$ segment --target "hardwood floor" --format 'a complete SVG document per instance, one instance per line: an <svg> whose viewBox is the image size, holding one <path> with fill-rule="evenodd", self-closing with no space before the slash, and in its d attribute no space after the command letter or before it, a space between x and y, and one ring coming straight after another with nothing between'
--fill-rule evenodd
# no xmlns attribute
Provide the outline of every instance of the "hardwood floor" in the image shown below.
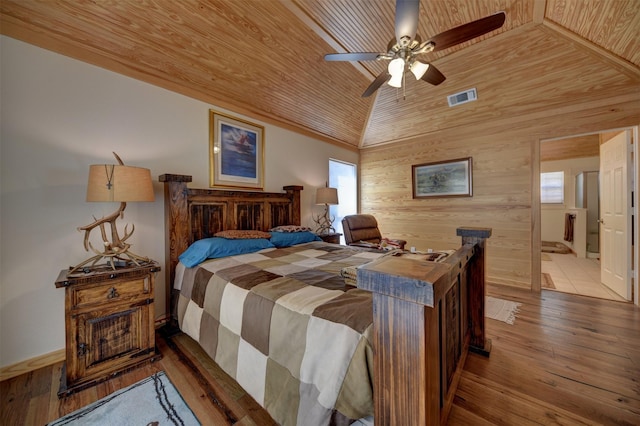
<svg viewBox="0 0 640 426"><path fill-rule="evenodd" d="M490 358L485 359L471 353L467 359L449 420L449 425L486 424L520 425L543 424L579 424L640 425L640 309L629 303L605 300L545 290L539 295L517 289L490 285L488 294L522 303L514 326L487 319L487 337L491 338L493 346Z"/></svg>
<svg viewBox="0 0 640 426"><path fill-rule="evenodd" d="M640 309L628 303L605 300L544 290L540 295L513 288L491 285L487 294L522 303L514 325L487 319L487 337L492 340L492 350L489 358L469 353L448 421L449 425L534 425L565 424L640 425ZM268 425L273 423L269 417L242 389L211 362L191 339L181 334L171 339L157 338L162 359L60 400L56 396L62 364L58 363L0 383L0 425L41 425L46 423L160 370L165 371L203 425Z"/></svg>

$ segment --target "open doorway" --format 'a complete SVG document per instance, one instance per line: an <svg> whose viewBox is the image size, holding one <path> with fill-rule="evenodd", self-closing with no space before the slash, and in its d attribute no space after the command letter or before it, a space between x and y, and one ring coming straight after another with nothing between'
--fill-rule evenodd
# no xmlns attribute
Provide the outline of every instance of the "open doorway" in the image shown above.
<svg viewBox="0 0 640 426"><path fill-rule="evenodd" d="M614 145L611 141L623 138L622 147L632 144L637 128L617 130L540 142L541 256L542 288L614 300L634 300L633 267L633 233L638 231L633 227L633 216L637 217L637 207L632 207L636 159L631 148L623 150L625 169L612 175L610 169L603 174L603 158L601 154L605 148ZM626 197L612 196L612 179L625 184L618 191ZM606 226L614 223L612 216L626 225L612 230ZM609 214L613 205L624 215L623 220ZM612 282L612 275L618 280ZM622 204L629 207L621 208Z"/></svg>

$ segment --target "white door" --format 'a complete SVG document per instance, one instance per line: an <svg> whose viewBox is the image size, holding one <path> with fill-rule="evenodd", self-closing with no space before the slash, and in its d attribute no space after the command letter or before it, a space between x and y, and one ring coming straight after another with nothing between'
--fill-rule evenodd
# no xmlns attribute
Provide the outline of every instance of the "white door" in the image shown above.
<svg viewBox="0 0 640 426"><path fill-rule="evenodd" d="M601 263L601 282L629 301L631 297L631 289L629 276L631 268L631 236L628 188L628 148L630 144L630 132L626 131L614 137L605 143L600 145L600 209Z"/></svg>

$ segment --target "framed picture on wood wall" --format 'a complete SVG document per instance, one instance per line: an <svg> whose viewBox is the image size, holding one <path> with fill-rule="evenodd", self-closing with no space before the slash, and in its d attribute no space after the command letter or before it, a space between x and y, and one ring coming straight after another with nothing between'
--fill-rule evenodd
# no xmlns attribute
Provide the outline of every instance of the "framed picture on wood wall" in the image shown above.
<svg viewBox="0 0 640 426"><path fill-rule="evenodd" d="M264 127L210 110L210 187L233 187L257 189L263 190L264 186Z"/></svg>
<svg viewBox="0 0 640 426"><path fill-rule="evenodd" d="M413 198L454 197L472 197L472 157L414 165L412 167Z"/></svg>

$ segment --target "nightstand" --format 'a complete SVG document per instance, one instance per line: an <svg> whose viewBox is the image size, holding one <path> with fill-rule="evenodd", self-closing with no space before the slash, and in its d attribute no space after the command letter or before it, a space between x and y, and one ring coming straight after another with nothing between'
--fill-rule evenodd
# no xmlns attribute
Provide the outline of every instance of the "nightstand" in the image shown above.
<svg viewBox="0 0 640 426"><path fill-rule="evenodd" d="M81 271L71 274L66 270L61 271L55 283L56 287L65 289L66 362L63 368L58 396L62 397L110 378L124 371L146 362L161 358L155 347L154 285L156 273L162 268L155 262L151 261L140 266L123 267L114 270L109 267L96 267L87 273Z"/></svg>
<svg viewBox="0 0 640 426"><path fill-rule="evenodd" d="M330 243L336 244L340 244L340 237L343 235L340 233L328 233L324 234L315 234L319 237L325 242Z"/></svg>

